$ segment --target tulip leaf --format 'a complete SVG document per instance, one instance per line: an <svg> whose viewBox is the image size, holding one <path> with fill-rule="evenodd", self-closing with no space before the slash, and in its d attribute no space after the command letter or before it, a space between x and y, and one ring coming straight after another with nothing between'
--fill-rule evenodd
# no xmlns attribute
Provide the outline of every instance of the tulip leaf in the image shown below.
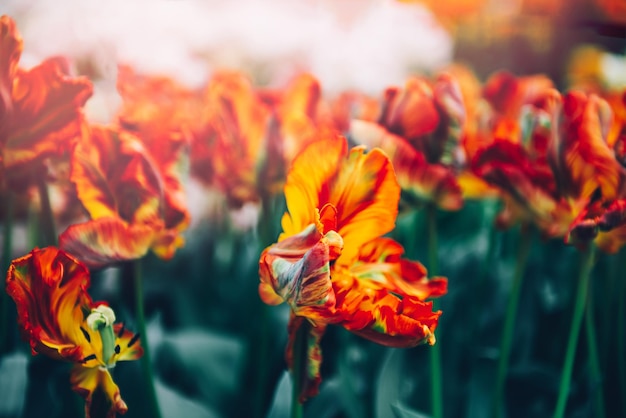
<svg viewBox="0 0 626 418"><path fill-rule="evenodd" d="M26 392L27 380L27 370L28 358L25 353L16 352L0 358L0 417L9 418L21 416Z"/></svg>
<svg viewBox="0 0 626 418"><path fill-rule="evenodd" d="M278 418L289 417L291 406L292 385L289 373L285 371L277 384L272 403L267 418Z"/></svg>

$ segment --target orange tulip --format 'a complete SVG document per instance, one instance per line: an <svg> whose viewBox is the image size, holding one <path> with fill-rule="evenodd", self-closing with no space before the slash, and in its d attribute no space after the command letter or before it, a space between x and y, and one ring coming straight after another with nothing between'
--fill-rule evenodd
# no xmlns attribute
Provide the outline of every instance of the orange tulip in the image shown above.
<svg viewBox="0 0 626 418"><path fill-rule="evenodd" d="M20 328L23 335L30 343L34 355L40 353L56 359L75 363L70 376L72 388L86 400L85 413L87 418L93 415L112 417L117 413L125 413L128 409L120 394L118 386L114 383L110 371L118 361L136 360L143 354L138 334L133 334L121 324L115 324L115 315L112 309L102 303L94 303L87 292L90 282L89 272L86 266L68 254L54 247L49 247L42 249L35 249L25 256L14 260L9 268L6 280L6 291L16 303ZM99 409L103 407L100 402L91 404L96 394L105 400L106 412Z"/></svg>

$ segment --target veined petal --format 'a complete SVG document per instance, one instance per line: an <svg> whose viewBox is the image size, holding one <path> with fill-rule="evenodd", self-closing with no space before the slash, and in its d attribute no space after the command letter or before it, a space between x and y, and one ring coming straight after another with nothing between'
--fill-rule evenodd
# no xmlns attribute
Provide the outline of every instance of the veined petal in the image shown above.
<svg viewBox="0 0 626 418"><path fill-rule="evenodd" d="M349 331L380 344L393 347L410 347L427 342L432 345L435 341L434 334L441 311L432 312L432 302L424 302L416 298L408 296L400 297L385 290L376 290L369 288L362 289L357 282L353 282L352 290L337 292L337 310L342 320L340 324ZM337 283L342 283L345 279L340 279Z"/></svg>
<svg viewBox="0 0 626 418"><path fill-rule="evenodd" d="M284 188L288 212L282 217L282 225L283 231L278 241L299 233L309 225L316 222L319 208L326 203L333 203L328 200L328 191L330 182L347 153L347 143L341 136L329 135L310 145L294 160Z"/></svg>
<svg viewBox="0 0 626 418"><path fill-rule="evenodd" d="M299 232L317 220L317 210L329 202L337 211L337 231L344 240L344 249L337 263L347 263L355 257L360 246L372 239L389 232L395 226L400 190L392 165L387 156L379 149L372 149L369 153L365 153L365 147L355 147L348 151L345 139L338 135L329 133L309 145L294 161L285 186L285 193L288 211L282 218L283 233L279 240Z"/></svg>
<svg viewBox="0 0 626 418"><path fill-rule="evenodd" d="M154 225L129 224L117 217L95 219L84 223L71 225L59 236L59 244L62 249L74 255L85 264L91 268L100 268L114 263L141 258L146 254L152 245L160 228Z"/></svg>
<svg viewBox="0 0 626 418"><path fill-rule="evenodd" d="M335 301L335 297L332 288L330 269L330 262L338 257L344 242L336 231L330 231L323 236L314 223L299 234L291 236L265 249L261 256L259 270L261 284L259 290L262 299L271 305L278 302L277 296L290 305L296 315L305 316L313 321L326 320L332 313ZM275 295L270 294L269 287L274 291Z"/></svg>
<svg viewBox="0 0 626 418"><path fill-rule="evenodd" d="M12 95L13 106L11 118L7 122L3 132L6 136L4 141L3 158L5 170L16 170L36 159L68 151L79 136L83 116L82 108L92 93L92 83L84 77L71 77L66 75L65 62L59 58L53 58L45 61L39 65L27 71L18 69L13 82Z"/></svg>
<svg viewBox="0 0 626 418"><path fill-rule="evenodd" d="M85 399L85 418L115 418L117 414L125 414L128 409L126 404L121 397L119 388L114 382L108 370L97 367L91 368L76 365L72 370L70 376L70 381L72 385L72 389Z"/></svg>
<svg viewBox="0 0 626 418"><path fill-rule="evenodd" d="M362 284L376 290L385 289L397 294L410 296L423 300L433 297L438 297L447 293L447 280L443 278L428 278L426 269L421 263L402 258L404 250L400 244L390 238L380 237L364 245L360 250L358 261L350 266L350 272Z"/></svg>
<svg viewBox="0 0 626 418"><path fill-rule="evenodd" d="M35 249L25 256L14 260L8 270L6 281L6 291L16 303L18 314L18 322L24 335L28 340L34 353L42 353L55 358L79 362L86 356L92 354L89 341L81 328L85 317L89 312L93 303L86 291L90 284L89 273L87 268L65 252L53 247L48 247L43 249Z"/></svg>

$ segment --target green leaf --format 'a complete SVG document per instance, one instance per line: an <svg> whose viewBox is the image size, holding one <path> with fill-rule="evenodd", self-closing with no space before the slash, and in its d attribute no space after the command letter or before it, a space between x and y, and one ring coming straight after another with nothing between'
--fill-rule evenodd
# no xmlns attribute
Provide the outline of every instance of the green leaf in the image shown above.
<svg viewBox="0 0 626 418"><path fill-rule="evenodd" d="M380 418L386 418L392 416L392 405L398 401L399 395L399 382L401 382L405 371L403 368L404 358L404 351L390 348L387 352L376 386L375 395L375 417Z"/></svg>
<svg viewBox="0 0 626 418"><path fill-rule="evenodd" d="M155 367L165 382L174 387L182 393L202 400L206 405L218 405L227 409L230 399L239 388L242 383L241 377L244 360L244 343L236 338L201 329L191 329L164 334L162 342L155 350Z"/></svg>
<svg viewBox="0 0 626 418"><path fill-rule="evenodd" d="M289 373L285 371L280 379L275 391L272 405L266 418L280 418L289 417L291 406L291 401L292 385Z"/></svg>
<svg viewBox="0 0 626 418"><path fill-rule="evenodd" d="M197 418L220 418L221 416L198 402L191 399L187 398L181 394L165 385L158 379L155 383L155 387L161 411L162 418L176 418L180 417Z"/></svg>
<svg viewBox="0 0 626 418"><path fill-rule="evenodd" d="M28 358L25 353L16 352L0 358L0 417L8 418L21 416L26 393L27 379L27 370Z"/></svg>

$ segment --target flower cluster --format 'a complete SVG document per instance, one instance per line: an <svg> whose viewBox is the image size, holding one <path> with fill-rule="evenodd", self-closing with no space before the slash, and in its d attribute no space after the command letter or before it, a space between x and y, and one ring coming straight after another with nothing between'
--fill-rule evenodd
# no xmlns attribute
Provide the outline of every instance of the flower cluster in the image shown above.
<svg viewBox="0 0 626 418"><path fill-rule="evenodd" d="M114 416L128 409L109 371L120 361L137 359L144 353L138 336L117 322L114 311L104 302L94 302L88 292L91 271L143 258L150 251L163 260L170 260L185 243L184 234L192 224L186 191L191 178L208 193L217 191L228 208L237 209L249 203L268 210L267 202L278 195L285 197L286 209L281 218L282 233L259 254L258 293L265 304L290 306L288 365L296 370L295 357L306 357L299 400L316 395L321 379L321 338L331 324L386 347L411 347L433 343L441 314L431 300L446 294L448 283L445 277L430 277L422 263L406 258L403 246L390 237L400 212L428 206L446 211L459 211L467 199L500 198L504 205L495 222L502 228L519 223L535 225L546 238L561 238L582 248L592 244L612 254L626 243L626 92L588 87L561 93L545 75L517 76L502 70L481 83L465 66L451 66L431 78L416 75L372 98L352 90L327 99L315 75L302 73L282 87L257 87L247 75L236 71L216 70L201 88L189 88L168 77L142 74L125 65L118 66L117 87L122 103L109 124L94 124L83 109L94 90L88 77L74 75L71 62L56 56L28 70L20 67L23 42L10 16L0 17L0 194L23 195L37 185L43 212L51 210L47 186L60 160L70 168L60 175L69 184L67 201L77 203L83 212L64 221L64 232L12 262L6 277L6 291L16 303L20 330L35 353L74 363L70 384L86 401L86 416Z"/></svg>

